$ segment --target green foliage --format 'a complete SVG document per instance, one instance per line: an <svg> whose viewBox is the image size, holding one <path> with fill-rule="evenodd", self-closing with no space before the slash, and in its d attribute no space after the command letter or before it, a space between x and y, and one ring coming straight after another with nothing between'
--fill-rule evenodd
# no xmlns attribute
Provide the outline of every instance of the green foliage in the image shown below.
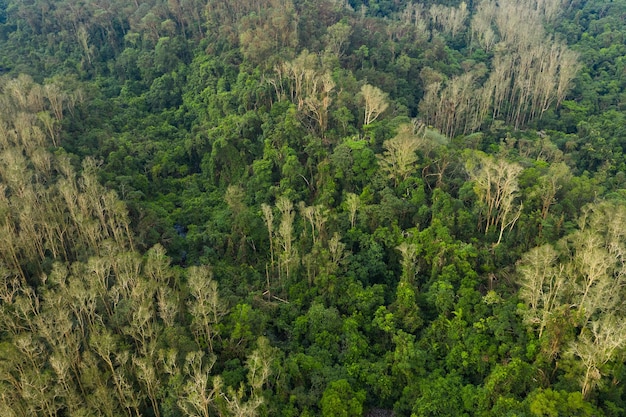
<svg viewBox="0 0 626 417"><path fill-rule="evenodd" d="M593 416L595 411L591 405L584 401L579 393L569 393L562 391L554 391L551 389L538 389L532 393L528 399L530 411L533 416L558 417L564 415Z"/></svg>
<svg viewBox="0 0 626 417"><path fill-rule="evenodd" d="M451 415L464 416L468 410L465 411L462 396L462 387L460 377L451 375L447 377L436 377L432 379L422 379L419 383L419 398L416 399L412 409L412 416L421 417L443 415Z"/></svg>
<svg viewBox="0 0 626 417"><path fill-rule="evenodd" d="M363 403L365 400L365 393L362 391L354 392L349 382L343 379L332 382L324 392L321 402L322 415L325 417L357 417L362 415L363 411Z"/></svg>

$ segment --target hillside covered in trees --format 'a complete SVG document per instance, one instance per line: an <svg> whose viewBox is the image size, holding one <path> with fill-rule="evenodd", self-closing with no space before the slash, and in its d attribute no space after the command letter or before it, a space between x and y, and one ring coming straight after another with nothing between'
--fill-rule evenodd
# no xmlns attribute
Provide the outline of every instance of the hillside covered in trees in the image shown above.
<svg viewBox="0 0 626 417"><path fill-rule="evenodd" d="M355 416L626 416L626 112L626 0L177 0L0 0L0 415L9 417L54 416L158 417Z"/></svg>

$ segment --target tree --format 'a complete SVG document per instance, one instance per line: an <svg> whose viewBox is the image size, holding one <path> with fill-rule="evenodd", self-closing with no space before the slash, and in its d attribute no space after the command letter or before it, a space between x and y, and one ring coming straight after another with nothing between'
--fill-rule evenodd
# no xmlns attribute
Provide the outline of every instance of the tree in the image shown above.
<svg viewBox="0 0 626 417"><path fill-rule="evenodd" d="M353 193L347 193L346 195L345 206L349 213L350 218L350 222L351 228L355 227L357 213L361 205L361 202L359 196Z"/></svg>
<svg viewBox="0 0 626 417"><path fill-rule="evenodd" d="M622 287L626 278L623 256L626 252L624 241L624 225L626 221L626 210L622 205L611 203L600 203L586 208L579 220L579 230L561 240L558 252L548 245L533 249L522 257L517 269L520 280L520 297L528 304L527 323L538 326L539 336L546 335L542 332L552 321L567 328L559 330L560 335L569 331L572 338L566 352L568 357L573 360L574 373L578 373L582 396L586 399L595 387L600 383L604 366L617 358L617 354L626 344L626 329L620 308ZM552 338L548 352L551 359L557 356L564 341L559 338ZM576 314L566 314L571 319L556 321L571 310ZM572 326L577 328L575 336Z"/></svg>
<svg viewBox="0 0 626 417"><path fill-rule="evenodd" d="M459 375L450 375L445 377L424 378L419 381L419 391L421 395L416 399L413 407L413 411L417 416L438 415L462 415L464 410L464 405L462 401L463 388Z"/></svg>
<svg viewBox="0 0 626 417"><path fill-rule="evenodd" d="M304 117L313 121L322 136L326 130L328 123L328 112L333 101L334 91L336 85L330 72L322 69L319 57L304 49L295 59L274 66L275 79L269 79L269 83L273 85L279 100L290 98L293 103L297 105L298 110Z"/></svg>
<svg viewBox="0 0 626 417"><path fill-rule="evenodd" d="M346 46L352 33L352 27L348 24L342 21L341 21L327 28L326 41L326 49L338 59L342 57L345 52Z"/></svg>
<svg viewBox="0 0 626 417"><path fill-rule="evenodd" d="M349 382L344 379L340 379L331 383L325 390L321 400L322 415L325 417L357 417L362 415L363 411L363 403L365 400L365 391L359 391L355 392Z"/></svg>
<svg viewBox="0 0 626 417"><path fill-rule="evenodd" d="M311 233L312 245L315 246L318 241L324 234L324 226L328 218L328 211L321 205L307 206L301 201L298 206L302 217L303 218L308 221L311 228Z"/></svg>
<svg viewBox="0 0 626 417"><path fill-rule="evenodd" d="M389 106L388 99L388 95L378 88L369 84L364 84L361 88L360 93L365 105L364 110L364 120L363 125L365 126L375 121Z"/></svg>
<svg viewBox="0 0 626 417"><path fill-rule="evenodd" d="M258 3L266 3L259 6L257 10L240 19L240 28L239 43L242 53L247 60L257 65L265 63L270 69L277 56L287 55L294 50L298 42L297 30L298 22L298 16L292 0L266 0Z"/></svg>
<svg viewBox="0 0 626 417"><path fill-rule="evenodd" d="M553 314L559 314L558 307L564 302L563 297L567 279L564 267L557 264L558 253L551 245L547 244L540 247L534 248L524 254L518 265L517 271L519 275L520 296L526 303L528 309L525 313L525 320L528 324L538 327L538 334L540 339Z"/></svg>
<svg viewBox="0 0 626 417"><path fill-rule="evenodd" d="M316 122L320 133L323 135L327 128L328 124L328 112L333 99L332 94L336 84L329 73L325 73L320 78L316 88L315 94L307 96L304 100L305 107L308 111L308 115Z"/></svg>
<svg viewBox="0 0 626 417"><path fill-rule="evenodd" d="M611 313L601 315L601 318L593 321L569 347L568 354L578 358L582 369L582 375L580 376L581 392L583 398L588 398L592 390L601 383L601 379L604 365L615 359L618 354L626 345L626 324L623 318L617 317Z"/></svg>
<svg viewBox="0 0 626 417"><path fill-rule="evenodd" d="M283 274L285 279L289 279L294 268L299 262L296 246L293 245L294 239L294 223L295 213L293 203L286 197L282 196L277 200L276 205L281 215L280 223L277 232L278 244L281 249L279 256L279 280L283 286L282 280Z"/></svg>
<svg viewBox="0 0 626 417"><path fill-rule="evenodd" d="M128 352L122 354L119 350L119 338L106 329L102 329L92 334L89 340L89 346L92 351L100 357L106 366L114 386L117 401L121 407L125 409L128 416L138 413L139 401L137 394L128 381L126 373L126 368L129 358Z"/></svg>
<svg viewBox="0 0 626 417"><path fill-rule="evenodd" d="M476 85L476 80L481 78L487 70L483 65L478 65L461 75L452 77L446 82L441 74L430 74L423 70L422 74L426 82L424 98L419 104L419 108L426 123L433 126L450 138L462 133L465 134L474 131L480 127L486 115L490 105L490 98L487 93L486 87L480 87ZM428 82L431 77L433 82Z"/></svg>
<svg viewBox="0 0 626 417"><path fill-rule="evenodd" d="M254 417L258 415L258 409L264 403L263 392L263 387L267 383L272 371L271 367L275 353L268 340L264 337L260 337L257 342L257 347L248 358L245 365L248 369L247 380L248 384L241 383L240 387L236 390L228 386L226 392L222 391L220 395L225 404L220 410L221 417Z"/></svg>
<svg viewBox="0 0 626 417"><path fill-rule="evenodd" d="M416 152L420 146L418 135L413 130L413 126L409 124L404 124L399 127L399 131L394 137L383 142L383 147L385 150L382 155L377 155L379 163L381 169L386 172L389 178L393 180L396 186L401 182L407 179L416 169L416 163L418 159Z"/></svg>
<svg viewBox="0 0 626 417"><path fill-rule="evenodd" d="M192 298L188 302L189 306L189 310L193 317L191 325L195 335L197 343L201 346L206 345L211 353L214 348L214 339L219 336L221 319L226 313L226 307L220 299L217 286L217 282L212 279L212 273L210 269L206 267L191 267L188 271L188 284Z"/></svg>
<svg viewBox="0 0 626 417"><path fill-rule="evenodd" d="M469 15L469 11L467 9L467 5L464 1L460 3L458 8L448 7L441 5L432 5L429 12L434 23L436 25L443 29L445 33L449 33L454 38L463 28L466 20Z"/></svg>
<svg viewBox="0 0 626 417"><path fill-rule="evenodd" d="M478 3L471 22L472 43L494 54L491 64L491 70L488 74L483 63L460 75L425 81L425 94L419 106L425 120L449 137L472 132L479 128L486 119L491 108L491 119L503 119L518 129L533 120L541 118L550 107L560 105L580 67L577 54L545 34L542 20L559 8L560 0L544 2L537 6L529 0L521 2L486 0ZM460 30L468 12L463 1L458 9L434 4L429 10L434 23L453 35Z"/></svg>
<svg viewBox="0 0 626 417"><path fill-rule="evenodd" d="M544 223L547 219L549 214L550 207L556 203L556 195L563 185L567 183L571 177L571 173L569 168L564 162L551 164L545 176L540 177L538 187L542 205L541 210L541 216ZM543 223L541 223L539 229L540 235L543 228Z"/></svg>
<svg viewBox="0 0 626 417"><path fill-rule="evenodd" d="M221 379L212 377L210 373L215 363L215 357L205 358L204 352L199 351L187 353L185 360L184 373L187 377L183 390L178 400L178 405L185 414L190 417L210 417L212 407L219 393L222 388Z"/></svg>
<svg viewBox="0 0 626 417"><path fill-rule="evenodd" d="M161 388L161 379L158 377L157 370L152 362L152 358L133 356L133 365L135 368L135 373L140 382L143 384L147 392L147 396L149 397L155 417L161 417L159 403L161 399L161 395L159 392Z"/></svg>
<svg viewBox="0 0 626 417"><path fill-rule="evenodd" d="M233 250L237 255L237 259L246 260L246 255L249 236L247 234L250 229L249 219L248 215L249 213L247 205L245 203L245 194L242 186L228 185L224 198L232 214L231 219L231 227L232 233L228 244L233 246Z"/></svg>
<svg viewBox="0 0 626 417"><path fill-rule="evenodd" d="M590 404L585 402L580 393L572 393L564 391L556 391L549 388L536 390L528 397L530 411L534 416L541 417L552 417L564 415L574 415L584 417L590 417L597 414Z"/></svg>
<svg viewBox="0 0 626 417"><path fill-rule="evenodd" d="M481 204L481 212L484 217L485 227L485 234L493 227L499 227L499 234L496 245L500 243L504 232L507 228L512 229L521 214L522 204L517 205L516 200L518 193L518 176L522 171L522 167L515 163L510 163L501 157L497 159L479 152L473 152L466 161L466 169L475 186L475 190Z"/></svg>
<svg viewBox="0 0 626 417"><path fill-rule="evenodd" d="M275 255L275 245L276 245L274 236L274 216L271 207L264 203L261 206L263 216L268 232L269 241L270 247L270 268L273 272L275 261L274 259ZM269 278L268 276L268 282ZM269 288L269 282L268 283Z"/></svg>

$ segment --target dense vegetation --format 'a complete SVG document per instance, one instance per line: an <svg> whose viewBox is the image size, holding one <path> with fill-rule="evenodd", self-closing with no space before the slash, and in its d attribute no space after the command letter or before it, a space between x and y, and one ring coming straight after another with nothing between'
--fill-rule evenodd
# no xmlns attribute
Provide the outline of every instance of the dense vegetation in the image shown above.
<svg viewBox="0 0 626 417"><path fill-rule="evenodd" d="M626 293L626 0L478 0L474 2L386 0L0 0L0 415L5 416L364 416L625 416Z"/></svg>

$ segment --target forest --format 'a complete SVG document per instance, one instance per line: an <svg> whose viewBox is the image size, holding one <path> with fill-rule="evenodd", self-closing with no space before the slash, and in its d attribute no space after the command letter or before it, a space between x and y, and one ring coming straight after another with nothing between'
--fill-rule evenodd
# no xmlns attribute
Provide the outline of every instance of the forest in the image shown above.
<svg viewBox="0 0 626 417"><path fill-rule="evenodd" d="M231 417L626 416L626 26L625 0L0 0L0 415L8 417Z"/></svg>

